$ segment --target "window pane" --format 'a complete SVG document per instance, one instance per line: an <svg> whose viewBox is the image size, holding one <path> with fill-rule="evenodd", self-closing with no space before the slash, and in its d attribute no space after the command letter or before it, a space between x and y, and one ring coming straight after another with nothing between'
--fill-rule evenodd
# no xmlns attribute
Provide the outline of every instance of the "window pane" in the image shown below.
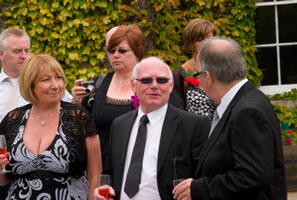
<svg viewBox="0 0 297 200"><path fill-rule="evenodd" d="M290 84L297 83L297 46L286 46L284 47L280 47L280 51L281 67L281 74L282 84Z"/></svg>
<svg viewBox="0 0 297 200"><path fill-rule="evenodd" d="M297 4L291 4L293 5L288 5L278 6L278 10L279 28L279 40L281 43L284 42L297 42L297 11Z"/></svg>
<svg viewBox="0 0 297 200"><path fill-rule="evenodd" d="M274 6L265 6L263 7L258 7L256 11L256 31L257 29L256 36L256 43L259 44L267 44L274 43L276 42L275 35L275 25L274 21L275 17L274 10Z"/></svg>
<svg viewBox="0 0 297 200"><path fill-rule="evenodd" d="M262 79L261 84L262 86L267 85L277 85L278 83L277 63L276 48L274 47L271 47L267 48L258 48L258 52L256 54L257 59L259 68L262 70L263 74L263 81Z"/></svg>

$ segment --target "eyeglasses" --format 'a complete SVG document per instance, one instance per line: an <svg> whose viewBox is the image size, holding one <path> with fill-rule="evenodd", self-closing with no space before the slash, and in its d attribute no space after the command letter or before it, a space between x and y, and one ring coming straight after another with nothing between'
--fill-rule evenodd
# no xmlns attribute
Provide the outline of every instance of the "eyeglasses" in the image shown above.
<svg viewBox="0 0 297 200"><path fill-rule="evenodd" d="M129 51L130 51L132 50L122 49L117 49L119 50L114 49L111 49L107 50L108 53L113 55L113 53L114 55L116 51L120 54L124 54Z"/></svg>
<svg viewBox="0 0 297 200"><path fill-rule="evenodd" d="M134 79L141 82L141 84L150 84L154 81L152 80L157 80L155 81L159 84L165 84L171 79L160 77L159 77L155 79L154 79L150 77L146 78L136 79Z"/></svg>
<svg viewBox="0 0 297 200"><path fill-rule="evenodd" d="M196 77L204 73L205 73L205 71L201 71L196 73L192 76Z"/></svg>

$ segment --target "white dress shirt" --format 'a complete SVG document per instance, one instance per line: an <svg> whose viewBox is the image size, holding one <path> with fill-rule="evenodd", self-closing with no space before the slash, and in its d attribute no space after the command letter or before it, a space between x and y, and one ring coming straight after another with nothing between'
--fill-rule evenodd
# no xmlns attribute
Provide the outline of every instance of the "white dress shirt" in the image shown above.
<svg viewBox="0 0 297 200"><path fill-rule="evenodd" d="M133 198L131 198L132 200L147 199L157 200L161 200L158 190L157 181L157 165L159 146L162 129L168 105L168 103L162 107L148 114L149 122L147 125L147 136L145 150L144 149L143 165L141 175L141 182L139 186L139 190ZM134 123L132 129L128 146L123 177L122 187L121 192L121 200L131 200L126 194L124 190L128 169L129 167L138 130L140 118L145 114L139 108L138 114Z"/></svg>
<svg viewBox="0 0 297 200"><path fill-rule="evenodd" d="M221 101L221 103L217 108L216 110L219 117L221 119L222 116L228 106L236 94L239 90L239 89L249 80L245 79L239 82L228 91L223 97Z"/></svg>
<svg viewBox="0 0 297 200"><path fill-rule="evenodd" d="M6 79L10 76L7 76L4 72L2 67L2 69L0 75L0 123L4 117L3 114L6 98L4 97L7 97L13 86L11 82L8 80ZM17 85L17 96L18 94L17 101L17 107L19 107L27 104L30 103L26 101L20 94L19 89L19 85ZM62 99L63 101L70 102L72 101L72 95L66 90L65 89L65 93Z"/></svg>

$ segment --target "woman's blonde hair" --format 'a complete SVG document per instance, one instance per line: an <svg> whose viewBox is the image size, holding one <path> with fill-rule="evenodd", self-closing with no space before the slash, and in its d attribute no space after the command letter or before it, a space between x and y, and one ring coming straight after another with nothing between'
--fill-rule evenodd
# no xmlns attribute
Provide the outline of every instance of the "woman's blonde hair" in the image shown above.
<svg viewBox="0 0 297 200"><path fill-rule="evenodd" d="M212 33L214 37L215 36L219 34L219 33L218 29L215 27L213 23L208 20L200 19L192 19L185 28L183 32L183 41L185 50L191 53L195 52L195 42L198 42L203 40L207 37L209 33Z"/></svg>
<svg viewBox="0 0 297 200"><path fill-rule="evenodd" d="M33 103L37 103L38 101L33 91L36 82L40 80L47 74L52 70L60 76L61 76L64 83L64 88L63 92L65 92L66 80L66 78L63 70L59 62L52 57L48 55L40 54L36 55L30 54L27 58L23 64L23 65L20 72L19 81L20 94L24 97L23 98L29 102Z"/></svg>

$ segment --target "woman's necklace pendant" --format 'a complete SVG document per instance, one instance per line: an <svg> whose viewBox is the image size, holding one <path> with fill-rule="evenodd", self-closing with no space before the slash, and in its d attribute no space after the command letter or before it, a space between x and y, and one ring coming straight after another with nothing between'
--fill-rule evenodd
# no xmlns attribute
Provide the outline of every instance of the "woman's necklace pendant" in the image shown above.
<svg viewBox="0 0 297 200"><path fill-rule="evenodd" d="M43 127L45 126L47 121L54 115L55 111L54 111L51 113L49 115L45 120L41 120L40 116L37 114L35 110L34 109L34 114L35 118L39 120L40 125Z"/></svg>

